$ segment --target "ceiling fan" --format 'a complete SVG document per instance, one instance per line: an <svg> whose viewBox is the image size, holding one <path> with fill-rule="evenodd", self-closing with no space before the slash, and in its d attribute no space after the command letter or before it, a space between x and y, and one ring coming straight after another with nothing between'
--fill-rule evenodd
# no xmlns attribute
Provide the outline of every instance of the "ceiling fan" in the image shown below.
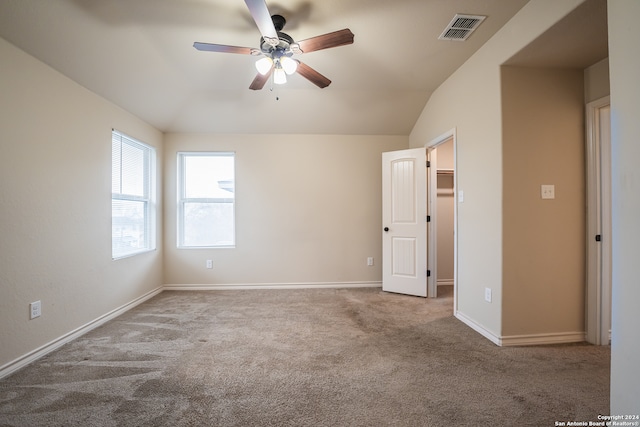
<svg viewBox="0 0 640 427"><path fill-rule="evenodd" d="M253 48L195 42L194 46L197 50L227 53L245 54L263 57L256 62L258 73L249 88L253 90L261 90L272 75L274 84L285 84L287 74L291 75L296 72L321 88L327 87L331 83L329 79L301 61L291 58L295 54L301 54L345 45L353 43L354 35L348 28L296 42L287 34L281 32L286 22L285 18L280 15L271 16L266 4L265 0L244 0L262 36L260 40L260 48Z"/></svg>

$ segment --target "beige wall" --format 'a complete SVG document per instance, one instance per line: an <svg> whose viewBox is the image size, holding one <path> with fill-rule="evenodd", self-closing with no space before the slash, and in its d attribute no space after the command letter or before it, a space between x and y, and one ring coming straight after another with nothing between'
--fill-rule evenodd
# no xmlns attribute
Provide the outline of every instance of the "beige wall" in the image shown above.
<svg viewBox="0 0 640 427"><path fill-rule="evenodd" d="M502 67L503 175L503 232L502 335L507 336L580 332L584 332L585 244L585 180L583 74L582 70L570 70ZM541 184L555 184L555 200L542 200Z"/></svg>
<svg viewBox="0 0 640 427"><path fill-rule="evenodd" d="M0 39L0 216L0 369L18 358L157 288L162 285L161 250L117 261L111 260L111 129L115 128L155 146L162 153L161 134L136 118L92 93ZM29 302L42 301L42 317L29 321ZM162 239L158 232L157 245L162 248Z"/></svg>
<svg viewBox="0 0 640 427"><path fill-rule="evenodd" d="M172 285L341 283L381 282L381 152L408 148L408 137L393 137L320 135L235 135L169 134L165 141L165 200L176 201L176 156L179 151L232 151L236 153L236 249L176 249L176 219L174 206L167 204L165 227L166 254L165 259L165 284ZM213 259L214 269L205 269L205 259ZM371 255L375 258L374 266L368 267L365 260Z"/></svg>
<svg viewBox="0 0 640 427"><path fill-rule="evenodd" d="M609 68L609 60L607 58L589 67L584 70L585 90L585 104L599 99L609 95L610 93Z"/></svg>
<svg viewBox="0 0 640 427"><path fill-rule="evenodd" d="M636 54L640 37L640 28L637 24L637 18L640 14L640 3L636 0L617 0L608 2L609 52L611 87L613 204L612 208L613 230L613 277L611 391L611 414L639 414L638 397L640 393L640 370L637 363L640 358L640 342L638 330L640 323L640 263L638 257L640 250L640 171L637 164L640 157L640 86L637 81L640 74L640 57Z"/></svg>
<svg viewBox="0 0 640 427"><path fill-rule="evenodd" d="M458 294L457 315L466 319L480 330L499 338L502 333L502 275L503 269L502 218L502 123L500 65L535 39L577 6L582 0L549 1L545 0L531 0L491 39L433 93L410 135L410 147L419 147L456 127L457 159L456 169L458 190L464 191L464 202L458 204ZM492 288L493 303L484 302L484 287Z"/></svg>

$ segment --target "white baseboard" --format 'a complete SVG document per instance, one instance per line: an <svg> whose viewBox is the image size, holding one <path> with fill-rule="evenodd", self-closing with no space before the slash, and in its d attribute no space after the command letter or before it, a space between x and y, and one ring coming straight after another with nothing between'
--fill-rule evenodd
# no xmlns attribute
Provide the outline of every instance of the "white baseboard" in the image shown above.
<svg viewBox="0 0 640 427"><path fill-rule="evenodd" d="M455 313L454 312L454 316L472 329L479 333L483 336L488 339L496 345L501 346L501 341L500 337L482 326L478 324L474 321L460 312L459 311Z"/></svg>
<svg viewBox="0 0 640 427"><path fill-rule="evenodd" d="M535 345L556 344L580 342L585 341L585 332L565 332L561 333L534 334L526 335L505 336L501 337L501 346L522 346Z"/></svg>
<svg viewBox="0 0 640 427"><path fill-rule="evenodd" d="M159 287L130 302L123 305L60 337L8 363L0 367L0 379L5 377L62 346L63 345L73 340L103 324L162 292L163 288Z"/></svg>
<svg viewBox="0 0 640 427"><path fill-rule="evenodd" d="M581 342L585 341L585 332L571 332L555 333L537 334L521 335L503 336L497 335L478 324L460 312L456 312L454 316L492 342L497 345L506 347L511 346L524 346L535 345L558 344Z"/></svg>
<svg viewBox="0 0 640 427"><path fill-rule="evenodd" d="M454 285L454 279L438 279L437 282L437 286L443 286Z"/></svg>
<svg viewBox="0 0 640 427"><path fill-rule="evenodd" d="M240 290L263 289L302 289L325 288L352 288L379 287L383 286L381 282L297 282L295 283L257 283L233 284L165 284L162 290Z"/></svg>

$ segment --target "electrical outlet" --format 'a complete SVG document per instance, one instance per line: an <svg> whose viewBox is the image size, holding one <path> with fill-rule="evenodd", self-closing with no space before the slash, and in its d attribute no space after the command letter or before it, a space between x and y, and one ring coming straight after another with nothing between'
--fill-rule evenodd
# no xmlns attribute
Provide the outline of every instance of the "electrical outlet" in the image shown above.
<svg viewBox="0 0 640 427"><path fill-rule="evenodd" d="M34 319L41 316L41 301L37 301L30 303L30 319Z"/></svg>
<svg viewBox="0 0 640 427"><path fill-rule="evenodd" d="M541 198L544 199L554 199L555 197L555 185L541 185Z"/></svg>
<svg viewBox="0 0 640 427"><path fill-rule="evenodd" d="M367 266L373 266L374 264L374 258L372 257L368 257L367 260Z"/></svg>
<svg viewBox="0 0 640 427"><path fill-rule="evenodd" d="M484 297L486 302L491 302L492 300L492 290L489 288L485 288L485 295Z"/></svg>
<svg viewBox="0 0 640 427"><path fill-rule="evenodd" d="M208 259L207 261L206 259L206 267L207 269L211 269L213 268L213 264L212 260Z"/></svg>

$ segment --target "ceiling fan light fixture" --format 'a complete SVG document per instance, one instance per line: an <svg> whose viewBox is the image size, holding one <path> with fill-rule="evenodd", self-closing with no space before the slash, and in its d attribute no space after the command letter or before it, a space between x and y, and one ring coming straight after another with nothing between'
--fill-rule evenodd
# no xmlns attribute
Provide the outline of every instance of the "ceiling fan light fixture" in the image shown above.
<svg viewBox="0 0 640 427"><path fill-rule="evenodd" d="M274 80L273 80L275 84L285 84L287 80L285 71L280 67L276 67L273 76Z"/></svg>
<svg viewBox="0 0 640 427"><path fill-rule="evenodd" d="M286 84L288 75L297 73L320 88L325 88L331 83L329 79L304 63L291 58L293 55L333 48L354 43L354 34L347 28L313 37L297 42L290 36L282 31L287 20L281 15L272 15L269 11L265 0L244 0L261 35L258 49L257 48L197 42L193 43L194 48L200 51L204 51L250 55L258 57L254 64L258 72L248 89L260 91L273 76L273 84Z"/></svg>
<svg viewBox="0 0 640 427"><path fill-rule="evenodd" d="M273 62L271 58L267 57L264 57L256 61L255 65L258 72L262 75L266 75L271 69L273 65Z"/></svg>
<svg viewBox="0 0 640 427"><path fill-rule="evenodd" d="M298 63L297 61L287 56L285 56L281 58L280 62L283 69L286 73L286 74L291 75L295 73L297 69Z"/></svg>

